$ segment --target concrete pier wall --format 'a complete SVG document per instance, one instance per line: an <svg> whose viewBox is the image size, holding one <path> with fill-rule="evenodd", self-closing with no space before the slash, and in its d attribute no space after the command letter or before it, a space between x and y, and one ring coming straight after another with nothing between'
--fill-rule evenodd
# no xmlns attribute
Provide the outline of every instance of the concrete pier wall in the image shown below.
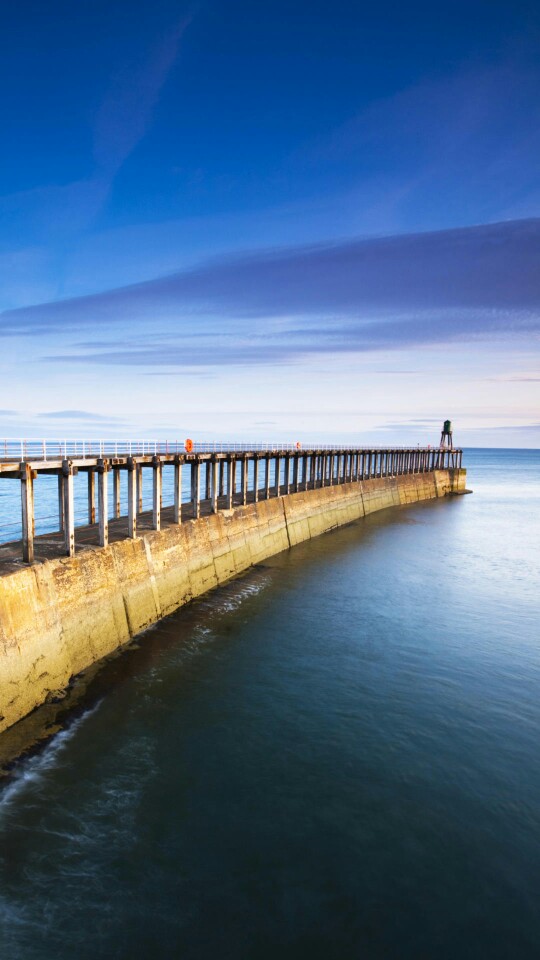
<svg viewBox="0 0 540 960"><path fill-rule="evenodd" d="M120 647L143 630L196 597L225 582L268 557L301 542L385 508L465 492L465 469L450 469L425 473L367 480L296 493L238 507L99 548L89 548L74 555L24 567L0 579L0 731L11 726L41 704L62 692L76 674Z"/></svg>

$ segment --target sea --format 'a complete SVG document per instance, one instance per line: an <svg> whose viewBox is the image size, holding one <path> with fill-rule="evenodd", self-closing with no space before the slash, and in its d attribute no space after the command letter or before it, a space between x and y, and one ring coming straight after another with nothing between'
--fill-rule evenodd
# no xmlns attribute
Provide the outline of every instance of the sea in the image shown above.
<svg viewBox="0 0 540 960"><path fill-rule="evenodd" d="M540 450L466 450L464 458L471 495L387 510L280 554L168 618L93 673L47 739L4 767L0 785L0 957L4 960L344 960L536 960L540 955Z"/></svg>

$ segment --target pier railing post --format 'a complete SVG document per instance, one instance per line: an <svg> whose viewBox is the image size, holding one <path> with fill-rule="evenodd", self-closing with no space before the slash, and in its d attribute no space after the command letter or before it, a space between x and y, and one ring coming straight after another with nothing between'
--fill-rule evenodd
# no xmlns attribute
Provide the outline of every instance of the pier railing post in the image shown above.
<svg viewBox="0 0 540 960"><path fill-rule="evenodd" d="M22 557L24 562L29 563L33 563L34 559L34 546L35 526L34 505L33 474L28 463L21 461L20 466L21 492L22 522Z"/></svg>
<svg viewBox="0 0 540 960"><path fill-rule="evenodd" d="M72 557L75 555L74 509L73 467L71 461L65 459L62 463L62 472L64 480L63 490L64 494L64 528L65 552L67 556Z"/></svg>
<svg viewBox="0 0 540 960"><path fill-rule="evenodd" d="M133 539L137 537L137 501L136 482L137 466L136 462L132 457L128 457L127 462L127 472L128 488L127 492L128 500L128 537Z"/></svg>
<svg viewBox="0 0 540 960"><path fill-rule="evenodd" d="M108 544L108 473L109 467L107 461L99 459L97 464L98 484L98 511L99 533L99 545L105 548Z"/></svg>

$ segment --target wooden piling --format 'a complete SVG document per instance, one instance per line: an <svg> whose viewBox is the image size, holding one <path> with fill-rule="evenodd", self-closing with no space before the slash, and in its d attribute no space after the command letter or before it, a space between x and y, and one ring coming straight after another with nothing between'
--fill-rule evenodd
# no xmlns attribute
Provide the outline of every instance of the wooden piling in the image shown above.
<svg viewBox="0 0 540 960"><path fill-rule="evenodd" d="M176 524L180 524L182 520L182 462L177 460L174 464L174 478L173 482L174 486L174 490L173 494L174 498L174 521Z"/></svg>
<svg viewBox="0 0 540 960"><path fill-rule="evenodd" d="M154 457L152 461L153 485L153 508L152 525L153 529L159 531L161 528L161 514L162 492L162 464L158 457Z"/></svg>
<svg viewBox="0 0 540 960"><path fill-rule="evenodd" d="M113 510L113 515L117 520L121 514L121 494L120 475L120 471L117 467L113 469L113 499L114 503Z"/></svg>
<svg viewBox="0 0 540 960"><path fill-rule="evenodd" d="M233 462L230 457L227 461L227 509L232 509L233 503Z"/></svg>
<svg viewBox="0 0 540 960"><path fill-rule="evenodd" d="M195 519L199 519L200 515L200 461L196 460L191 463L191 480L192 502L192 514Z"/></svg>
<svg viewBox="0 0 540 960"><path fill-rule="evenodd" d="M91 525L95 524L96 520L95 497L95 475L93 470L89 469L87 473L88 497L88 524Z"/></svg>
<svg viewBox="0 0 540 960"><path fill-rule="evenodd" d="M34 545L35 527L34 504L33 474L29 464L25 462L21 462L20 467L21 491L22 521L22 557L24 562L32 564L34 560Z"/></svg>
<svg viewBox="0 0 540 960"><path fill-rule="evenodd" d="M211 463L211 507L213 514L218 512L219 479L218 476L218 461L214 459Z"/></svg>
<svg viewBox="0 0 540 960"><path fill-rule="evenodd" d="M127 461L127 472L128 488L127 492L128 502L128 537L133 539L137 537L137 493L136 486L137 464L133 458L129 457Z"/></svg>
<svg viewBox="0 0 540 960"><path fill-rule="evenodd" d="M103 459L99 459L97 468L98 480L98 512L99 534L99 546L106 547L108 543L108 465Z"/></svg>
<svg viewBox="0 0 540 960"><path fill-rule="evenodd" d="M75 555L75 539L74 508L73 465L68 459L62 461L62 472L64 480L63 490L64 494L64 534L65 552L67 556L72 557Z"/></svg>
<svg viewBox="0 0 540 960"><path fill-rule="evenodd" d="M259 459L256 453L254 459L254 478L253 482L254 488L254 500L257 504L259 497Z"/></svg>

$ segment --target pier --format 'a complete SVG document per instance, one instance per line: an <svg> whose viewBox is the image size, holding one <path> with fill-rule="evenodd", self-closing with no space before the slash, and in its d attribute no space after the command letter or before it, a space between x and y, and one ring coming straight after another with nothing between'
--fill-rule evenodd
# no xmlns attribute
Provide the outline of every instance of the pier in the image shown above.
<svg viewBox="0 0 540 960"><path fill-rule="evenodd" d="M379 511L466 493L466 471L462 467L462 451L445 443L438 447L375 448L318 446L303 450L299 444L199 445L186 442L5 441L0 451L0 492L6 524L0 546L0 731L16 723L41 704L62 699L73 678L185 604L282 551ZM6 497L1 480L18 482L20 490ZM23 533L18 540L8 534L15 528ZM36 536L36 521L41 532L44 520L48 529Z"/></svg>
<svg viewBox="0 0 540 960"><path fill-rule="evenodd" d="M463 452L443 445L436 447L373 448L319 446L303 450L300 444L194 444L190 441L106 440L48 440L0 439L0 479L20 482L20 538L0 544L0 574L11 571L14 562L32 563L62 555L73 557L78 547L103 547L122 538L134 539L146 530L160 531L163 526L183 524L186 520L293 493L376 479L429 473L438 470L461 469ZM56 530L35 537L35 480L40 476L56 476L58 486ZM75 483L86 475L87 523L75 525ZM149 475L152 492L152 510L143 510L142 491ZM165 470L173 477L171 503L164 503L163 481ZM189 499L183 498L183 483L186 471L189 478ZM127 477L125 503L121 498L121 474Z"/></svg>

